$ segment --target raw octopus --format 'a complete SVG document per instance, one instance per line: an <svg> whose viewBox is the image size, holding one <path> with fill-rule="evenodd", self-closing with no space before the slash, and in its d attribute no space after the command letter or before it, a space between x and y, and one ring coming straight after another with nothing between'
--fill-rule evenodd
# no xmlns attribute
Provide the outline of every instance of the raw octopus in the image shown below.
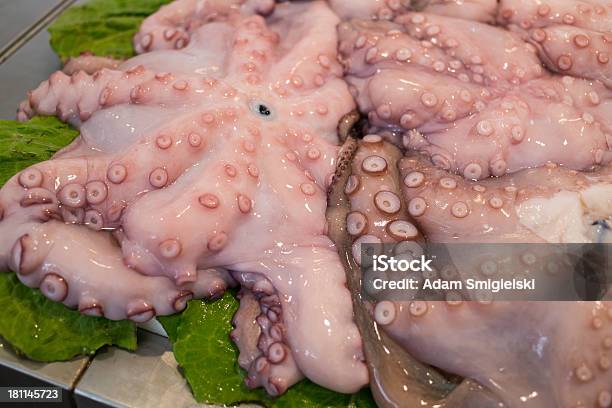
<svg viewBox="0 0 612 408"><path fill-rule="evenodd" d="M592 59L580 58L575 70L552 70L579 76L561 76L541 68L548 63L542 50L527 43L519 30L507 31L477 22L426 13L405 12L390 21L351 20L340 25L340 48L348 83L361 111L369 116L369 133L361 142L344 188L348 199L345 227L348 236L336 243L349 248L355 263L359 263L363 243L395 245L394 253L417 258L424 250L423 239L433 243L559 243L612 242L609 231L612 218L611 116L610 97L604 64L606 49L591 47ZM378 398L386 406L565 406L611 406L610 351L612 347L612 302L493 302L487 297L473 299L464 293L449 293L445 301L379 301L370 306L377 326L419 361L484 385L484 389L467 392L462 385L448 393L438 381L435 392L418 397L405 395L393 384L389 385L396 399ZM538 246L511 259L475 257L464 264L461 273L475 271L483 277L541 273L552 276L559 273L560 264L549 262L549 247ZM610 21L609 11L601 5L590 8L595 19ZM406 156L398 161L390 153L390 143L405 148ZM551 16L572 8L559 2L550 2ZM419 382L412 373L397 382L406 388ZM541 2L508 2L506 6L526 9ZM450 279L458 270L439 268L439 278ZM561 53L572 53L565 42L556 41ZM389 177L398 167L402 177ZM490 43L482 48L483 37Z"/></svg>
<svg viewBox="0 0 612 408"><path fill-rule="evenodd" d="M373 318L384 332L422 362L475 381L486 388L468 391L463 385L447 394L440 392L426 397L401 394L387 406L414 406L425 399L427 405L480 407L507 406L606 406L611 391L610 354L612 347L612 302L518 302L492 301L486 296L469 302L464 293L450 292L445 301L400 301L382 300L371 305ZM532 242L589 242L595 240L596 232L591 220L603 217L610 221L610 199L612 192L612 166L603 167L591 174L583 174L556 166L547 166L499 178L476 182L451 174L437 167L425 156L413 153L398 161L401 177L394 176L389 151L396 148L378 135L367 135L361 143L344 188L349 201L346 223L350 255L359 264L363 243L395 245L394 254L418 258L424 251L422 231L429 242ZM559 274L560 263L547 262L549 247L535 247L512 259L475 257L461 271L475 270L481 277L535 275L541 270L544 276ZM457 269L438 268L432 277L450 279L458 273ZM409 376L397 381L413 388L418 379ZM546 186L537 184L542 179L550 180ZM550 209L550 217L539 214Z"/></svg>
<svg viewBox="0 0 612 408"><path fill-rule="evenodd" d="M139 56L123 62L87 55L77 57L32 92L17 113L21 121L36 115L55 115L81 129L79 138L48 162L37 164L15 176L0 192L0 268L13 270L24 283L86 314L139 321L182 310L190 298L215 298L228 288L240 285L240 303L231 337L240 349L239 363L248 373L246 384L278 395L304 377L339 392L353 392L370 382L377 402L384 407L612 406L612 302L503 302L456 293L442 301L360 301L360 244L385 243L407 257L422 254L425 243L557 243L612 242L612 106L611 97L612 7L603 1L531 0L335 0L276 4L273 0L177 0L145 20L133 43ZM559 271L535 249L516 257L509 272L495 259L470 258L464 267L486 276L535 270L551 275ZM360 141L355 121L341 122L356 107L368 119ZM442 278L454 271L441 268Z"/></svg>
<svg viewBox="0 0 612 408"><path fill-rule="evenodd" d="M0 269L11 268L28 286L39 287L46 296L93 316L141 321L182 310L189 298L216 297L236 281L243 286L242 307L257 312L257 320L237 318L233 336L242 350L241 363L249 372L248 385L265 387L270 394L279 395L305 375L317 383L344 393L356 392L367 382L367 372L362 359L360 334L352 321L350 295L345 287L345 274L325 228L326 188L334 171L338 145L336 127L341 117L355 107L336 57L338 19L323 2L281 5L268 21L250 11L221 9L215 19L204 16L180 50L170 50L159 41L157 20L185 1L175 3L145 22L135 41L149 51L125 62L116 69L104 68L90 75L80 71L70 76L58 71L36 89L22 106L20 120L35 114L54 115L80 128L81 136L51 160L24 170L5 185L0 196L4 218L0 225Z"/></svg>
<svg viewBox="0 0 612 408"><path fill-rule="evenodd" d="M552 162L578 170L586 170L612 161L612 117L609 113L611 91L600 82L566 76L554 75L544 70L533 48L516 34L478 22L420 13L405 13L391 22L356 21L342 24L340 30L340 47L347 71L347 79L362 111L368 114L373 130L394 133L398 141L403 138L404 147L427 154L437 166L475 180L506 174ZM483 37L490 38L490 46L482 49L480 42ZM407 132L414 128L420 132Z"/></svg>

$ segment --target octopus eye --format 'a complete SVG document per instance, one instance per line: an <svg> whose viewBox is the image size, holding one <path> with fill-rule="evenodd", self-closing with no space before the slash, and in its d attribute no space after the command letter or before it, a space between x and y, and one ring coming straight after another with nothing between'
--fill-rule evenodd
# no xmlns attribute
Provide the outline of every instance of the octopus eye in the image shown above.
<svg viewBox="0 0 612 408"><path fill-rule="evenodd" d="M271 119L275 116L273 111L269 106L269 105L260 101L255 101L250 104L251 111L258 116L264 119Z"/></svg>
<svg viewBox="0 0 612 408"><path fill-rule="evenodd" d="M270 109L266 106L262 104L259 104L258 106L259 114L266 116L270 116L271 114L271 113Z"/></svg>

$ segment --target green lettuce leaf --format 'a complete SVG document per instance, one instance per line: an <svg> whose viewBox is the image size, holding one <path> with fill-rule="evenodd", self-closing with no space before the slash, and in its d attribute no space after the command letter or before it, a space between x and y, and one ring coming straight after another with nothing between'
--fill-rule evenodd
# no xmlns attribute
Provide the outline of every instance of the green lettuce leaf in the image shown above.
<svg viewBox="0 0 612 408"><path fill-rule="evenodd" d="M68 144L78 135L78 131L63 123L54 117L36 117L26 123L21 123L10 120L0 120L0 186L20 170L33 164L47 159L55 152Z"/></svg>
<svg viewBox="0 0 612 408"><path fill-rule="evenodd" d="M221 404L231 404L243 401L257 401L265 398L265 393L249 390L243 383L243 376L237 363L237 352L229 337L229 333L232 329L231 320L238 307L238 303L230 293L226 293L224 297L217 302L199 301L190 301L187 308L182 314L159 318L173 344L173 352L198 401Z"/></svg>
<svg viewBox="0 0 612 408"><path fill-rule="evenodd" d="M134 323L127 321L114 322L103 318L88 317L68 309L62 304L48 300L37 290L33 290L20 283L13 273L0 273L0 336L10 343L15 350L33 360L47 362L68 360L78 355L89 355L105 345L115 345L130 350L136 350L136 329Z"/></svg>
<svg viewBox="0 0 612 408"><path fill-rule="evenodd" d="M244 383L245 372L237 365L238 350L228 336L232 328L231 320L239 305L232 293L226 293L222 299L214 302L196 300L190 301L187 308L182 314L159 318L173 344L173 349L175 357L181 367L197 401L207 403L233 405L243 402L256 402L271 408L298 408L343 407L365 408L376 407L368 389L353 395L340 394L321 387L307 380L301 382L292 387L281 397L275 399L269 398L263 390L249 390Z"/></svg>
<svg viewBox="0 0 612 408"><path fill-rule="evenodd" d="M127 58L133 56L132 38L145 18L158 10L160 6L171 2L171 0L93 0L81 6L71 7L65 12L50 26L49 31L51 35L51 46L62 60L79 55L83 52L88 51L100 56L108 56L116 58Z"/></svg>
<svg viewBox="0 0 612 408"><path fill-rule="evenodd" d="M30 289L19 282L15 274L0 272L0 336L10 343L15 350L34 360L41 361L61 361L70 359L77 355L91 354L104 345L115 345L131 350L136 349L136 329L134 324L128 321L116 322L101 318L86 317L75 311L67 309L64 305L47 300L39 291ZM55 118L47 117L37 117L25 123L0 119L0 186L16 173L26 167L38 162L46 160L55 152L68 144L78 135L77 131Z"/></svg>

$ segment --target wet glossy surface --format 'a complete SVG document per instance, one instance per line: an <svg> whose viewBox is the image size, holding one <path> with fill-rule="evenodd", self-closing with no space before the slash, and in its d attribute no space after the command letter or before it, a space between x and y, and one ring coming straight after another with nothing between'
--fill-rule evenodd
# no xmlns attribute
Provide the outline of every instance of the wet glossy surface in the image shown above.
<svg viewBox="0 0 612 408"><path fill-rule="evenodd" d="M324 236L330 227L348 230L352 241L343 255L359 257L359 242L398 242L401 249L420 240L503 240L563 242L597 240L610 218L609 168L597 166L610 162L610 116L606 27L609 10L602 6L557 0L532 10L529 1L504 1L497 17L488 0L473 0L458 8L459 2L430 3L424 13L407 13L393 21L343 23L339 34L350 90L376 133L365 138L346 187L352 206L345 219L323 225L324 191L335 166L336 141L333 130L340 115L325 92L311 91L329 81L321 69L340 75L334 61L317 47L306 47L273 73L281 82L267 82L265 57L248 41L268 46L279 41L254 19L243 25L220 24L209 31L191 23L174 32L173 17L194 22L204 16L170 7L145 24L135 43L140 52L151 51L117 69L92 76L55 74L22 107L20 120L36 112L54 114L82 128L82 138L56 158L63 166L42 164L19 175L10 188L24 194L7 206L5 225L16 235L0 245L13 248L4 260L31 286L41 285L48 296L79 308L84 313L145 320L156 313L181 309L190 296L214 296L237 282L242 285L241 310L232 336L241 349L240 365L249 370L248 383L276 395L305 374L324 382L330 379L315 370L334 355L303 360L316 354L322 335L348 349L352 359L360 359L358 333L343 318L329 330L329 315L348 306L344 289L326 294L317 279L332 276L326 285L341 283L331 244ZM406 351L435 366L479 381L510 406L546 406L552 402L609 406L610 304L515 305L470 304L454 297L446 302L379 303L372 308L373 317ZM199 50L199 41L212 35L222 44L234 30L249 36L233 44L248 49L255 60L242 65L225 64L223 46L187 56L174 49ZM404 11L398 2L364 1L331 3L348 14L388 21ZM75 253L88 253L76 261L92 269L123 271L111 280L129 282L123 292L89 291L105 285L96 276L74 272L65 261ZM447 400L449 406L490 406L494 401L465 381ZM52 221L37 226L38 206L44 209L41 216L111 231L123 250L105 233L94 234ZM286 312L310 317L310 323L286 329L277 319ZM399 160L384 139L420 153L400 161L401 176L394 173ZM285 225L309 232L308 252ZM341 299L317 310L324 294ZM41 275L40 262L44 264L65 269ZM312 302L313 309L295 309L295 299ZM178 164L163 161L170 151L183 159ZM497 18L508 30L481 24ZM246 2L267 14L265 1ZM352 369L344 367L336 376L334 387L346 387L336 380ZM288 28L278 21L270 25L284 35ZM240 273L206 269L211 266L227 266ZM65 246L48 253L46 247L57 241ZM199 217L201 210L220 214L217 218ZM476 265L488 274L496 269L490 264ZM532 265L538 261L524 256L521 264ZM294 290L297 282L305 282L303 291ZM75 158L83 153L89 158L84 163ZM299 225L290 223L294 218L308 221ZM271 240L253 241L263 233ZM342 98L345 113L352 105ZM332 94L346 91L335 85ZM529 373L516 379L513 372ZM262 151L266 160L256 161Z"/></svg>
<svg viewBox="0 0 612 408"><path fill-rule="evenodd" d="M157 14L146 20L135 40L142 54L113 69L101 69L92 74L55 72L20 105L19 121L37 114L55 115L81 129L81 137L51 160L25 170L4 186L0 200L4 215L0 228L7 228L0 246L9 250L0 255L0 266L12 269L28 286L41 287L47 296L89 315L138 321L183 310L188 298L216 297L237 281L251 290L243 274L254 274L273 289L255 292L263 314L257 354L260 369L249 371L248 385L265 387L272 396L281 393L304 376L338 391L356 392L368 379L361 357L359 334L351 320L349 295L343 286L345 278L337 254L325 233L326 185L334 168L337 150L335 130L340 117L354 106L335 57L337 18L324 3L298 3L279 6L273 20L229 10L229 20L206 24L194 32L189 42L160 43ZM297 32L288 35L290 21L309 16ZM175 11L175 4L160 11L160 16ZM204 21L208 12L226 12L204 8ZM346 370L354 373L350 378L339 374Z"/></svg>

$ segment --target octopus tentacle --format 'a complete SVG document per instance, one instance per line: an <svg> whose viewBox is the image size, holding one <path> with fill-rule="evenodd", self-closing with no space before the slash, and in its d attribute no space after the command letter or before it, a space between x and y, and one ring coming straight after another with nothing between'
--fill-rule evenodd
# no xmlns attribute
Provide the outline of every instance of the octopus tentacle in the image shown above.
<svg viewBox="0 0 612 408"><path fill-rule="evenodd" d="M460 0L430 0L425 8L420 11L433 14L458 18L473 21L477 21L485 23L492 23L495 19L498 5L496 0L470 0L466 1Z"/></svg>
<svg viewBox="0 0 612 408"><path fill-rule="evenodd" d="M357 265L360 261L360 243L377 243L395 244L398 255L405 256L416 256L423 251L424 238L417 229L411 216L404 207L393 213L397 208L392 205L400 194L401 179L396 165L401 156L397 148L386 142L378 135L366 135L360 144L353 162L345 168L339 167L330 197L332 202L328 212L328 218L332 228L330 236L335 240L347 268L348 283L354 297L355 318L364 339L364 349L371 372L371 388L378 405L385 407L427 405L461 407L489 407L499 404L499 399L487 389L469 379L458 384L447 379L431 367L422 365L386 334L384 328L395 315L389 314L391 302L380 302L378 306L361 298L363 277ZM342 149L348 161L355 147L356 140L349 138ZM382 162L371 157L384 157L389 166L373 171L372 163Z"/></svg>
<svg viewBox="0 0 612 408"><path fill-rule="evenodd" d="M367 369L363 361L361 338L352 317L350 296L346 288L346 279L337 254L328 238L320 236L318 247L293 247L288 257L276 251L273 256L258 263L242 263L232 267L237 270L254 271L262 274L268 278L277 292L284 325L287 345L297 365L305 376L320 385L328 387L333 384L334 389L344 393L356 392L367 382L368 376ZM307 272L311 278L299 285L293 284ZM300 324L299 316L309 316L308 328ZM315 294L325 295L326 308L320 308L322 299ZM269 272L280 269L284 270L284 277ZM291 299L301 299L297 303ZM351 376L341 375L349 372Z"/></svg>
<svg viewBox="0 0 612 408"><path fill-rule="evenodd" d="M230 334L231 339L235 343L239 350L238 362L241 368L248 370L257 358L262 354L258 347L258 341L261 334L261 328L256 319L261 313L261 309L257 299L252 291L245 289L244 282L237 296L240 302L239 308L233 317L232 322L235 328Z"/></svg>
<svg viewBox="0 0 612 408"><path fill-rule="evenodd" d="M550 69L561 74L570 74L578 77L598 80L608 87L612 89L612 64L609 63L609 59L612 55L612 36L606 35L575 27L563 26L554 26L540 29L534 29L525 34L525 38L538 49L539 57L546 65Z"/></svg>
<svg viewBox="0 0 612 408"><path fill-rule="evenodd" d="M113 244L110 235L95 233L77 226L67 225L53 220L43 223L24 222L18 218L12 217L0 225L2 232L2 249L10 248L10 252L0 254L0 265L16 272L20 280L30 287L39 287L44 295L55 301L62 302L70 307L76 307L83 313L94 316L104 316L110 319L117 320L129 318L138 322L144 322L159 314L172 314L182 310L194 293L187 288L178 290L169 279L161 277L146 277L130 269L123 264L119 248ZM116 285L119 280L125 284ZM94 253L89 248L97 248Z"/></svg>
<svg viewBox="0 0 612 408"><path fill-rule="evenodd" d="M241 20L240 16L236 15L230 19L206 24L194 31L190 38L188 45L180 49L167 49L141 54L127 60L119 67L123 71L141 65L152 71L160 73L171 73L176 76L189 76L195 73L205 77L218 79L224 75L227 62L234 50L231 45L235 40L235 31Z"/></svg>
<svg viewBox="0 0 612 408"><path fill-rule="evenodd" d="M288 51L273 67L269 77L283 80L288 79L290 86L286 88L285 83L275 83L275 90L279 95L292 94L303 95L328 84L330 80L337 79L342 76L342 70L336 56L337 35L336 28L340 20L324 3L319 1L309 7L309 11L305 16L304 9L305 5L292 8L279 9L275 14L275 20L271 25L280 36L280 45ZM287 24L299 15L304 21L298 28ZM318 43L323 45L313 52L312 43Z"/></svg>
<svg viewBox="0 0 612 408"><path fill-rule="evenodd" d="M486 83L491 87L502 87L508 83L515 84L522 83L543 74L538 60L531 47L524 43L518 35L486 24L437 15L422 13L408 13L397 18L395 22L403 26L407 34L416 39L429 42L436 48L442 48L448 56L448 68L442 72L453 72L454 68L450 62L450 58L456 58L471 71L470 81L479 84L483 84L476 75L481 75L490 81ZM488 38L492 43L486 48L481 47L481 38Z"/></svg>
<svg viewBox="0 0 612 408"><path fill-rule="evenodd" d="M602 193L604 197L610 194L610 166L605 166L592 173L580 173L554 165L526 170L499 178L477 181L468 181L459 176L452 175L436 167L428 158L412 153L400 162L400 169L404 178L403 192L410 213L429 238L435 242L589 242L596 241L592 235L596 232L592 224L599 219L609 219L612 213L604 198L598 198L597 193ZM539 180L547 180L546 185L541 185ZM569 219L580 220L576 225Z"/></svg>
<svg viewBox="0 0 612 408"><path fill-rule="evenodd" d="M255 86L260 84L263 80L262 76L269 74L263 70L269 67L265 63L269 59L273 58L274 50L279 41L278 34L267 26L264 19L260 16L256 15L242 20L241 19L234 36L233 45L234 49L229 60L228 72L236 75L243 76L248 83Z"/></svg>
<svg viewBox="0 0 612 408"><path fill-rule="evenodd" d="M522 33L524 38L538 49L540 57L552 71L603 81L606 86L611 87L612 66L610 62L612 37L610 35L612 28L609 5L605 2L566 1L558 0L548 1L544 4L520 0L503 0L500 4L498 23L508 26L512 30Z"/></svg>
<svg viewBox="0 0 612 408"><path fill-rule="evenodd" d="M469 379L440 400L452 406L492 406L502 401L510 405L525 405L520 396L535 392L529 403L535 406L547 406L552 400L561 405L569 405L579 402L587 403L607 398L608 375L607 338L611 327L601 319L609 313L610 303L567 303L553 305L543 302L491 302L485 298L478 301L466 302L455 296L445 301L380 301L372 307L373 317L381 329L422 361L478 382L485 388L473 389ZM582 174L556 166L523 171L510 176L478 182L471 182L437 168L425 157L413 153L400 161L401 184L407 199L396 206L379 207L376 199L380 189L395 185L380 169L394 171L394 147L388 147L384 155L375 147L383 144L381 136L371 135L365 137L353 166L353 178L357 173L361 178L349 180L346 186L353 212L347 217L346 231L359 237L354 243L396 243L396 253L421 251L419 228L434 242L549 242L580 241L569 227L561 240L542 233L562 230L539 211L525 214L535 208L550 208L557 204L560 212L574 211L569 209L584 206L585 227L591 225L592 219L609 218L612 211L604 197L609 196L610 166L589 174ZM521 310L528 311L533 320L544 324L524 324L520 342L498 343L486 352L477 352L483 338L499 336L499 330L517 325L517 316L524 316ZM388 209L395 210L406 205L405 217L413 228L402 228L414 239L397 243L398 238L388 234ZM478 266L483 273L494 273L490 264L476 265L480 257L469 256L460 267L463 273ZM390 166L377 165L374 173L363 174L370 164L383 162L369 158L377 153L390 161ZM562 333L580 333L578 337L557 336L557 319L564 320L569 313L573 316L572 323L563 323ZM531 270L535 265L524 255L520 261L511 263L514 269L504 269L508 273L525 268L528 261ZM473 220L465 221L468 216L486 220L488 230L472 229ZM569 206L570 201L553 202L565 193L576 195L574 207ZM543 334L553 342L536 348L536 343ZM559 349L568 351L558 364L553 361ZM542 217L542 225L522 222L520 217L527 217L531 221ZM537 189L532 185L543 179L550 180L546 187L539 185ZM513 196L509 201L521 209L515 211L508 204L508 194ZM530 375L517 377L515 373L522 373L526 366ZM354 247L353 256L359 261L359 248ZM467 361L462 357L476 354L478 358ZM550 255L550 247L541 247L544 254ZM538 248L534 248L530 256L538 257ZM447 340L458 336L457 343ZM499 211L496 219L491 210ZM454 220L449 220L446 212L450 213ZM487 389L495 390L495 397ZM584 330L589 324L594 329Z"/></svg>
<svg viewBox="0 0 612 408"><path fill-rule="evenodd" d="M30 93L28 101L21 105L17 116L19 121L25 121L35 114L56 115L62 120L77 126L86 121L97 111L120 104L144 104L173 105L184 104L186 99L202 93L208 94L215 83L195 76L176 77L168 73L157 73L150 71L139 65L124 71L103 69L90 76L82 71L70 76L58 71L36 89Z"/></svg>
<svg viewBox="0 0 612 408"><path fill-rule="evenodd" d="M347 77L361 110L367 114L374 129L388 129L397 135L403 134L404 147L429 155L437 166L476 180L492 176L499 176L552 162L576 169L587 170L611 160L610 142L611 126L607 112L610 93L601 83L568 77L551 76L543 71L533 51L515 35L481 24L425 14L411 13L395 19L402 26L389 23L347 23L340 26L341 51L345 58ZM479 39L483 36L496 38L499 44L486 49L479 46Z"/></svg>
<svg viewBox="0 0 612 408"><path fill-rule="evenodd" d="M216 257L235 241L233 237L238 223L250 223L258 210L256 193L258 180L248 172L254 165L247 162L223 161L190 169L175 183L147 194L127 208L123 222L126 239L123 243L127 264L147 274L166 274L179 283L196 279L195 271L201 263L201 258ZM179 213L183 214L179 221L171 215ZM135 237L147 237L143 241Z"/></svg>
<svg viewBox="0 0 612 408"><path fill-rule="evenodd" d="M352 172L345 189L350 201L351 211L347 216L346 227L349 234L354 238L353 247L353 255L357 264L361 263L360 254L361 244L391 242L400 242L409 243L416 248L423 244L423 236L413 223L406 206L400 196L398 190L401 183L396 164L401 155L396 147L386 142L378 135L371 134L364 137L353 161Z"/></svg>
<svg viewBox="0 0 612 408"><path fill-rule="evenodd" d="M139 31L134 38L134 48L138 54L161 49L182 48L188 44L189 38L186 28L197 12L203 2L199 0L179 0L163 6L156 13L144 20Z"/></svg>
<svg viewBox="0 0 612 408"><path fill-rule="evenodd" d="M517 36L483 24L420 13L408 13L397 19L398 24L382 23L347 23L340 26L341 53L346 62L347 80L354 88L360 106L378 126L384 122L410 129L431 122L434 131L437 123L451 123L465 115L484 109L490 100L503 94L514 82L539 77L542 71L537 57ZM500 43L484 49L480 46L479 39L484 37L495 39ZM383 90L401 102L393 102L381 95ZM408 86L402 81L409 72L411 78L408 84L412 84L415 79L416 86ZM409 90L408 97L402 97L403 90ZM436 77L445 77L444 81L435 81Z"/></svg>
<svg viewBox="0 0 612 408"><path fill-rule="evenodd" d="M343 20L357 19L368 20L372 19L389 20L393 18L398 13L407 12L412 6L422 7L430 1L416 1L408 0L389 2L382 0L358 0L354 1L348 0L329 0L330 5L335 12Z"/></svg>
<svg viewBox="0 0 612 408"><path fill-rule="evenodd" d="M495 18L497 4L495 0L402 0L330 0L331 6L338 15L344 20L348 20L356 18L364 20L392 20L393 18L410 11L422 11L435 14L452 16L469 20L485 22L492 22Z"/></svg>
<svg viewBox="0 0 612 408"><path fill-rule="evenodd" d="M5 223L12 219L31 222L45 223L51 220L62 221L67 224L78 224L93 231L114 230L121 226L123 212L136 194L152 188L151 184L158 181L151 176L159 173L154 170L151 174L127 174L132 167L112 162L102 157L87 160L80 157L53 160L35 165L23 171L9 181L4 187L0 196L0 205L3 209L3 218ZM191 291L201 296L210 297L217 296L233 283L230 278L214 270L204 273L199 267L195 273L196 280ZM85 240L84 245L90 245L93 249L101 240ZM122 229L114 232L120 241L124 241ZM123 181L131 185L132 192L125 186L118 188ZM3 243L3 247L9 248L14 245L8 241ZM136 179L132 181L124 181L128 178ZM164 179L169 177L166 171ZM121 253L118 247L114 250ZM6 265L6 259L1 265Z"/></svg>
<svg viewBox="0 0 612 408"><path fill-rule="evenodd" d="M192 33L201 26L212 21L224 20L231 14L241 12L247 14L257 13L265 15L271 13L275 5L275 0L234 0L230 1L218 0L178 0L161 7L159 11L146 19L141 26L140 30L134 38L134 45L136 52L140 54L157 50L176 49L181 49L189 44Z"/></svg>
<svg viewBox="0 0 612 408"><path fill-rule="evenodd" d="M609 163L612 157L608 142L611 126L603 109L588 102L589 95L607 97L608 93L603 87L580 80L565 81L559 78L530 81L529 85L521 88L522 94L516 93L490 102L485 110L457 122L447 130L428 134L425 139L409 131L403 138L405 147L426 153L442 168L461 174L468 179L483 179L489 176L500 176L527 168L544 165L548 162L558 163L573 169L588 170L599 164ZM570 124L564 120L569 117L575 118ZM566 104L570 99L573 105ZM469 145L470 149L460 148Z"/></svg>
<svg viewBox="0 0 612 408"><path fill-rule="evenodd" d="M85 126L83 135L75 142L76 146L62 153L55 159L35 165L21 172L6 184L0 196L0 200L7 214L33 210L32 202L46 200L43 207L37 209L36 217L42 217L48 213L66 222L85 225L95 230L121 227L124 210L138 197L171 184L187 169L196 163L209 141L203 136L200 116L196 115L193 122L185 122L185 117L167 124L167 130L163 127L158 131L138 136L143 138L143 143L129 144L118 152L106 147L113 144L112 140L95 141L98 132ZM83 156L93 147L102 153L93 157ZM184 161L171 160L173 153L184 156ZM116 148L123 143L116 143Z"/></svg>
<svg viewBox="0 0 612 408"><path fill-rule="evenodd" d="M108 57L102 57L94 55L89 52L85 52L77 57L72 57L67 61L62 69L63 72L68 75L73 75L81 71L91 75L103 69L117 69L123 61Z"/></svg>
<svg viewBox="0 0 612 408"><path fill-rule="evenodd" d="M14 216L22 219L46 221L53 219L66 219L66 222L75 223L84 223L84 210L92 196L87 192L87 165L94 167L99 163L95 160L89 161L81 158L64 160L60 163L48 162L41 163L24 170L7 182L0 195L0 204L4 209L5 219ZM106 188L96 188L97 197L105 198L106 194ZM94 190L90 188L90 193Z"/></svg>
<svg viewBox="0 0 612 408"><path fill-rule="evenodd" d="M299 369L285 340L283 319L278 296L274 294L272 284L264 278L266 285L262 284L262 278L258 279L252 287L239 278L237 279L244 284L239 294L240 307L233 320L236 328L232 331L231 336L240 349L239 365L249 373L245 380L248 386L254 388L262 385L269 394L275 396L284 393L287 388L301 380L304 376Z"/></svg>
<svg viewBox="0 0 612 408"><path fill-rule="evenodd" d="M384 330L409 350L417 352L423 361L477 381L496 390L501 399L510 406L524 406L521 396L534 395L527 405L536 407L554 405L566 406L595 405L609 394L610 377L607 339L612 333L609 322L595 329L592 322L608 314L612 305L608 302L599 303L591 302L495 302L491 303L467 302L437 302L416 301L412 302L380 302L376 308L385 309L388 317L384 322ZM490 342L487 348L483 349L481 339L496 338L501 334L507 339L503 342ZM551 342L538 343L543 337ZM518 324L523 330L515 331ZM572 336L560 335L572 332Z"/></svg>
<svg viewBox="0 0 612 408"><path fill-rule="evenodd" d="M560 0L548 0L545 4L528 0L500 0L498 22L502 24L510 22L528 28L541 28L553 25L571 25L604 33L612 30L612 24L609 17L610 10L606 8L607 2L598 0L592 1L576 0L572 1Z"/></svg>

